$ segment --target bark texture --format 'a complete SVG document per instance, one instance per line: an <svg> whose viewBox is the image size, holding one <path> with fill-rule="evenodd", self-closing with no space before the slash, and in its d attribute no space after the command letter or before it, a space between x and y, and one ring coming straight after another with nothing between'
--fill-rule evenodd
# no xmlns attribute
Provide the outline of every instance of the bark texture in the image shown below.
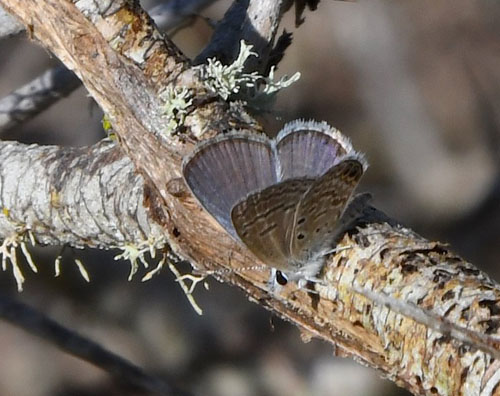
<svg viewBox="0 0 500 396"><path fill-rule="evenodd" d="M24 231L30 231L39 243L49 245L62 245L67 244L77 247L88 247L109 248L113 246L155 238L160 240L162 233L157 223L152 222L144 204L144 180L135 170L133 165L112 140L105 140L91 147L73 148L50 146L26 145L14 142L0 142L0 200L3 214L0 218L0 233L7 236Z"/></svg>

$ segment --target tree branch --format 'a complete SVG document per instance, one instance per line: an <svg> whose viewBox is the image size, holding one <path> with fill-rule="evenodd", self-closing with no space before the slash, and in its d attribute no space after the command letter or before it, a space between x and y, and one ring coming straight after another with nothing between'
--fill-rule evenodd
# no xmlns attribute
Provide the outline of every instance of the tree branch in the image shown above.
<svg viewBox="0 0 500 396"><path fill-rule="evenodd" d="M203 63L209 58L217 58L224 64L230 64L236 57L238 53L240 40L243 40L252 45L254 50L260 55L257 59L251 59L247 65L248 69L262 71L267 67L267 59L272 48L281 17L281 7L282 1L270 0L252 0L242 0L233 2L233 3L217 26L209 45L197 56L194 62L196 64Z"/></svg>
<svg viewBox="0 0 500 396"><path fill-rule="evenodd" d="M27 145L11 142L0 142L0 149L0 198L3 214L0 218L0 237L4 239L16 233L30 231L39 243L49 245L60 245L67 244L77 247L90 247L109 248L127 243L137 243L150 239L161 239L162 233L161 228L151 220L144 204L145 195L143 178L135 172L133 164L119 149L114 142L107 140L90 147L73 148L52 146Z"/></svg>
<svg viewBox="0 0 500 396"><path fill-rule="evenodd" d="M134 385L150 393L168 396L172 395L187 396L188 394L179 390L160 379L146 374L138 367L119 356L107 350L98 344L63 326L26 305L0 295L0 317L14 325L57 346L63 351L86 361L108 372L120 381Z"/></svg>
<svg viewBox="0 0 500 396"><path fill-rule="evenodd" d="M48 70L27 84L0 100L0 132L10 129L35 116L58 101L59 99L68 95L80 86L80 80L69 70L62 65ZM189 16L213 2L214 0L185 0L181 1L172 1L168 3L159 5L150 10L150 15L160 29L169 30L179 25ZM0 37L4 35L12 35L24 30L24 26L0 8Z"/></svg>
<svg viewBox="0 0 500 396"><path fill-rule="evenodd" d="M72 72L61 66L50 69L35 79L24 86L16 90L0 100L0 133L14 127L27 120L32 118L62 98L68 95L80 86L80 81Z"/></svg>
<svg viewBox="0 0 500 396"><path fill-rule="evenodd" d="M160 30L167 31L183 24L184 21L198 12L216 1L217 0L175 0L160 4L152 8L148 13L153 19Z"/></svg>

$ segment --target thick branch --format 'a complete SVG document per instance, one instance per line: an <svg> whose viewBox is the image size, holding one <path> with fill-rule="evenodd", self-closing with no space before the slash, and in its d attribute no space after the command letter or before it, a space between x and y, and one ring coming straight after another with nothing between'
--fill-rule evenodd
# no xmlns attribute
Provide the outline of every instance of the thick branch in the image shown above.
<svg viewBox="0 0 500 396"><path fill-rule="evenodd" d="M353 247L332 257L324 271L324 284L317 287L320 297L317 304L307 314L315 323L313 334L334 341L356 359L378 369L415 394L455 395L460 394L488 394L498 387L500 347L499 329L500 287L485 274L453 253L443 244L427 241L409 230L384 223L371 222L343 240L343 244ZM302 304L299 309L304 313Z"/></svg>
<svg viewBox="0 0 500 396"><path fill-rule="evenodd" d="M162 234L160 226L152 221L144 204L144 182L142 177L135 172L133 164L120 151L114 142L104 141L91 147L75 148L29 145L11 142L0 142L0 205L2 209L0 216L0 235L3 239L25 231L31 231L39 243L54 245L68 244L78 247L88 246L109 248L127 243L138 243L150 239L160 239Z"/></svg>

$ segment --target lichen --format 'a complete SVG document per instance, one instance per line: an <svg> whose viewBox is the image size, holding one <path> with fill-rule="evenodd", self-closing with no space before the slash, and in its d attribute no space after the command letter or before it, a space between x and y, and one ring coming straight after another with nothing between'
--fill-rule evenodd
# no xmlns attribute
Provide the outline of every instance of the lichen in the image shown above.
<svg viewBox="0 0 500 396"><path fill-rule="evenodd" d="M208 59L207 64L192 67L199 75L206 89L224 100L239 101L249 108L259 111L269 108L278 92L300 79L300 73L296 73L291 77L284 76L275 82L275 66L271 68L268 76L259 75L258 72L246 73L243 67L250 56L258 57L258 53L252 52L252 45L248 45L242 40L238 56L232 64L224 65L218 60L214 58ZM175 134L183 123L190 107L193 103L194 94L193 90L185 87L175 87L169 86L159 95L164 102L162 111L166 119L166 127L164 133L169 136Z"/></svg>
<svg viewBox="0 0 500 396"><path fill-rule="evenodd" d="M244 67L247 60L252 56L258 57L258 54L252 51L253 46L245 43L242 39L240 46L240 51L235 61L230 65L224 65L218 60L214 58L208 59L207 64L201 65L196 67L206 88L213 93L225 100L238 100L242 101L249 107L260 110L269 106L273 101L276 95L280 90L289 86L300 78L300 73L298 72L291 77L283 76L279 80L274 81L275 66L272 67L268 76L259 75L257 72L248 73L244 72Z"/></svg>
<svg viewBox="0 0 500 396"><path fill-rule="evenodd" d="M90 278L88 273L81 260L79 259L74 259L75 264L76 264L79 271L84 280L88 283L90 282Z"/></svg>
<svg viewBox="0 0 500 396"><path fill-rule="evenodd" d="M193 293L198 283L203 281L206 277L206 275L197 276L190 274L181 275L173 263L168 263L168 266L171 272L175 275L176 279L189 302L192 307L197 314L201 316L204 313L194 298ZM189 287L185 281L187 279L192 283ZM208 287L205 283L205 286L208 290Z"/></svg>
<svg viewBox="0 0 500 396"><path fill-rule="evenodd" d="M162 238L146 240L137 243L129 243L118 247L122 252L114 257L114 260L124 259L130 261L131 269L128 280L130 281L137 272L139 267L139 262L143 264L144 268L150 268L145 256L149 251L150 257L154 259L156 255L156 250L164 248L166 240ZM164 252L156 267L148 272L143 276L142 281L147 281L160 272L166 262L169 269L175 275L176 279L191 305L197 314L202 315L202 310L196 302L192 294L197 283L205 279L206 275L199 277L189 274L185 275L181 275L175 266L172 260L168 260L168 253ZM186 278L192 282L190 288L185 282Z"/></svg>
<svg viewBox="0 0 500 396"><path fill-rule="evenodd" d="M283 89L288 87L300 79L300 72L296 72L292 77L282 76L278 81L274 81L275 66L272 66L268 76L262 76L259 85L254 86L250 94L247 99L247 106L258 111L263 111L270 108L274 103L277 94Z"/></svg>
<svg viewBox="0 0 500 396"><path fill-rule="evenodd" d="M114 257L114 260L118 260L122 259L130 262L131 268L128 280L130 281L137 272L139 267L139 261L146 269L150 267L144 255L149 252L150 258L154 259L156 255L156 250L161 249L165 246L166 240L162 237L157 238L151 238L137 242L131 242L115 247L123 252ZM147 280L160 271L163 265L164 258L162 258L156 268L149 272L144 276L143 280Z"/></svg>
<svg viewBox="0 0 500 396"><path fill-rule="evenodd" d="M253 45L247 45L242 39L239 54L235 61L230 65L223 65L220 61L215 58L209 58L206 65L201 65L197 67L205 86L213 93L219 95L222 99L227 100L231 95L236 94L244 87L250 87L255 86L256 82L261 78L257 72L249 73L244 73L244 67L245 63L249 57L253 56L258 57L257 53L251 51Z"/></svg>
<svg viewBox="0 0 500 396"><path fill-rule="evenodd" d="M187 109L192 105L193 99L193 95L191 90L184 87L180 88L169 86L160 95L161 99L164 100L163 112L167 119L167 124L165 133L168 135L174 134L179 126L182 125L187 114Z"/></svg>
<svg viewBox="0 0 500 396"><path fill-rule="evenodd" d="M17 247L19 246L22 254L25 258L29 266L34 273L39 272L27 248L26 242L30 241L33 246L35 245L35 239L33 233L28 230L21 230L15 233L10 236L5 238L0 245L0 254L2 258L2 270L6 272L9 263L11 264L13 273L19 293L23 290L23 284L25 280L23 273L17 261Z"/></svg>

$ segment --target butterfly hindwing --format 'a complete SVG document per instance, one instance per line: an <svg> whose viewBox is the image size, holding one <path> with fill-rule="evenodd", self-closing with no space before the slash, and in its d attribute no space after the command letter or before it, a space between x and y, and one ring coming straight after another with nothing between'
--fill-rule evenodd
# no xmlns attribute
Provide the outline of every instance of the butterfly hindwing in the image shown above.
<svg viewBox="0 0 500 396"><path fill-rule="evenodd" d="M350 141L337 130L324 122L306 121L298 120L285 125L276 138L276 145L280 168L279 180L283 180L302 177L311 178L316 178L321 176L329 169L340 161L349 151L353 151Z"/></svg>
<svg viewBox="0 0 500 396"><path fill-rule="evenodd" d="M355 158L351 158L343 160L329 170L312 184L310 188L304 195L298 204L294 218L293 230L289 241L290 245L290 252L294 262L307 262L312 256L320 254L324 250L332 247L336 234L336 226L346 207L363 173L364 168L362 163Z"/></svg>
<svg viewBox="0 0 500 396"><path fill-rule="evenodd" d="M294 179L279 183L252 194L240 202L233 208L231 216L234 227L240 239L255 256L268 265L283 270L287 270L290 254L290 248L289 241L297 205L304 194L312 184L312 180L302 179Z"/></svg>

